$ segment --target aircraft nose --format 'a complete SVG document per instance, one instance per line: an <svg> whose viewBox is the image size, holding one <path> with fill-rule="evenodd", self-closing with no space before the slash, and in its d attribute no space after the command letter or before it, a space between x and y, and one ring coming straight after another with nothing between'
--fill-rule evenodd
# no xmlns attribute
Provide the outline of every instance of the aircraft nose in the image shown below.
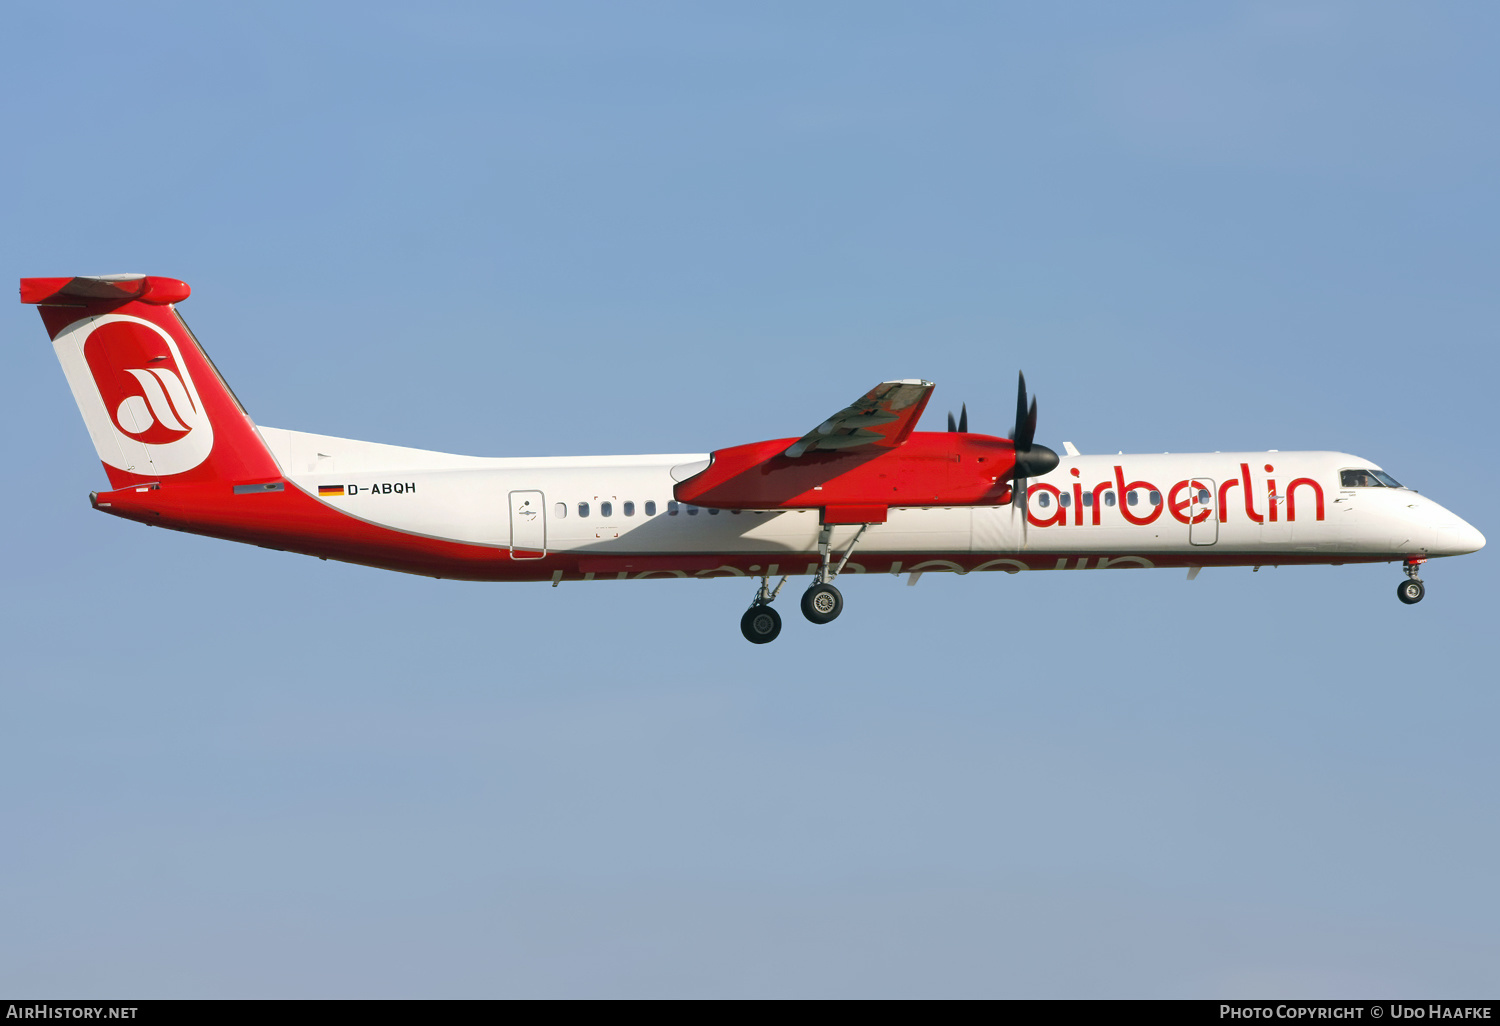
<svg viewBox="0 0 1500 1026"><path fill-rule="evenodd" d="M1437 526L1434 531L1434 545L1432 555L1460 555L1474 552L1484 547L1486 539L1479 531L1465 521L1455 517L1446 523Z"/></svg>

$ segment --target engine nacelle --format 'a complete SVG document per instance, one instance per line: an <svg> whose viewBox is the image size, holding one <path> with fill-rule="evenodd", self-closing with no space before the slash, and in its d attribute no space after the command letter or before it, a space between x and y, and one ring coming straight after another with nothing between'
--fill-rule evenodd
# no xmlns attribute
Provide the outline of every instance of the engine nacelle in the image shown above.
<svg viewBox="0 0 1500 1026"><path fill-rule="evenodd" d="M996 505L1009 501L1015 453L1011 440L983 435L952 432L915 432L899 448L852 452L808 452L796 458L784 454L797 438L768 440L714 451L709 467L674 486L676 500L706 508L771 510L820 508L827 523L883 522L889 507Z"/></svg>

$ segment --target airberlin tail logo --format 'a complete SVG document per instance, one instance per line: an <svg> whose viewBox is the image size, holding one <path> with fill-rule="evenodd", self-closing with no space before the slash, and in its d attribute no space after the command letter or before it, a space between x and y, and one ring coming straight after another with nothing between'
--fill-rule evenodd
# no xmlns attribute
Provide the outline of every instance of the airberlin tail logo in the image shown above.
<svg viewBox="0 0 1500 1026"><path fill-rule="evenodd" d="M182 380L173 368L153 367L144 369L127 368L126 372L139 383L143 394L130 394L115 408L115 424L126 432L141 439L158 426L165 432L179 436L193 429L198 422L200 414L187 392Z"/></svg>
<svg viewBox="0 0 1500 1026"><path fill-rule="evenodd" d="M120 314L110 314L80 320L60 333L53 343L101 460L111 467L146 476L168 476L185 472L203 463L213 447L213 430L193 381L184 365L178 344L165 329L144 319Z"/></svg>

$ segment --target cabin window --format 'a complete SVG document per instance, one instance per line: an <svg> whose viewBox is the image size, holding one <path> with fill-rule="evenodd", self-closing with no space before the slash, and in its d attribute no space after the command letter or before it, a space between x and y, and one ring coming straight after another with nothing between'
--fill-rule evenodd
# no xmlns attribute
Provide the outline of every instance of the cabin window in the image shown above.
<svg viewBox="0 0 1500 1026"><path fill-rule="evenodd" d="M655 516L657 511L655 500L647 500L644 505L644 512L645 516L650 517Z"/></svg>
<svg viewBox="0 0 1500 1026"><path fill-rule="evenodd" d="M1043 491L1038 494L1037 499L1038 505L1043 508L1050 506L1051 501L1049 493Z"/></svg>
<svg viewBox="0 0 1500 1026"><path fill-rule="evenodd" d="M1161 504L1161 493L1155 490L1151 490L1148 497L1150 502L1153 506Z"/></svg>
<svg viewBox="0 0 1500 1026"><path fill-rule="evenodd" d="M698 515L699 511L698 507L692 506L686 506L686 513L690 516L694 516Z"/></svg>
<svg viewBox="0 0 1500 1026"><path fill-rule="evenodd" d="M1209 491L1205 489L1199 489L1198 494L1198 502L1203 505L1208 505L1212 496Z"/></svg>
<svg viewBox="0 0 1500 1026"><path fill-rule="evenodd" d="M564 519L567 515L567 503L559 502L554 505L554 514L557 519Z"/></svg>
<svg viewBox="0 0 1500 1026"><path fill-rule="evenodd" d="M716 516L720 514L721 510L717 508L710 508L708 511L709 515L713 515Z"/></svg>
<svg viewBox="0 0 1500 1026"><path fill-rule="evenodd" d="M1116 503L1115 494L1111 491L1107 491L1103 493L1103 499L1106 506L1113 507Z"/></svg>
<svg viewBox="0 0 1500 1026"><path fill-rule="evenodd" d="M633 501L627 501L623 503L623 512L625 517L633 517L635 514L635 505Z"/></svg>
<svg viewBox="0 0 1500 1026"><path fill-rule="evenodd" d="M602 501L600 504L600 513L602 517L609 518L613 516L613 504L609 501Z"/></svg>
<svg viewBox="0 0 1500 1026"><path fill-rule="evenodd" d="M590 506L588 502L580 502L578 505L578 514L580 518L587 518L590 514Z"/></svg>
<svg viewBox="0 0 1500 1026"><path fill-rule="evenodd" d="M1092 493L1086 492L1082 496L1082 501L1084 506L1089 507L1093 506L1093 497Z"/></svg>
<svg viewBox="0 0 1500 1026"><path fill-rule="evenodd" d="M1065 508L1071 507L1071 495L1065 492L1059 495L1059 505Z"/></svg>
<svg viewBox="0 0 1500 1026"><path fill-rule="evenodd" d="M1127 493L1126 500L1128 505L1133 506L1137 505L1139 500L1138 497L1138 493L1136 490L1132 490Z"/></svg>
<svg viewBox="0 0 1500 1026"><path fill-rule="evenodd" d="M674 500L669 500L668 505L668 515L673 516L678 515L680 510L680 506L678 502Z"/></svg>

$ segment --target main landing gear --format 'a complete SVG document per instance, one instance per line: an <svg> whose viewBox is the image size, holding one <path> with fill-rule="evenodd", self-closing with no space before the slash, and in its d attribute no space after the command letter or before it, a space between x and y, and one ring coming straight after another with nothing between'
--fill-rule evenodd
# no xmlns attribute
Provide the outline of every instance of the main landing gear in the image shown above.
<svg viewBox="0 0 1500 1026"><path fill-rule="evenodd" d="M829 624L841 614L844 604L841 592L831 583L843 569L860 539L870 525L862 524L836 566L832 565L831 540L832 526L824 525L820 532L818 544L821 564L814 581L802 597L800 605L805 618L815 624ZM780 634L781 618L770 606L788 578L784 575L774 590L770 590L768 577L762 577L756 598L741 620L741 630L744 637L754 644L765 644L775 639Z"/></svg>
<svg viewBox="0 0 1500 1026"><path fill-rule="evenodd" d="M1420 565L1425 562L1425 558L1414 558L1405 560L1404 567L1408 580L1402 582L1398 585L1397 594L1400 601L1405 604L1414 604L1421 601L1425 594L1425 587L1418 575Z"/></svg>
<svg viewBox="0 0 1500 1026"><path fill-rule="evenodd" d="M840 591L830 583L814 583L804 594L800 603L802 612L806 619L815 624L826 624L837 618L843 607L843 599Z"/></svg>
<svg viewBox="0 0 1500 1026"><path fill-rule="evenodd" d="M770 605L788 578L784 575L774 590L769 589L768 577L762 577L756 599L741 618L741 634L750 642L756 644L765 644L774 640L779 635L782 625L781 617Z"/></svg>

